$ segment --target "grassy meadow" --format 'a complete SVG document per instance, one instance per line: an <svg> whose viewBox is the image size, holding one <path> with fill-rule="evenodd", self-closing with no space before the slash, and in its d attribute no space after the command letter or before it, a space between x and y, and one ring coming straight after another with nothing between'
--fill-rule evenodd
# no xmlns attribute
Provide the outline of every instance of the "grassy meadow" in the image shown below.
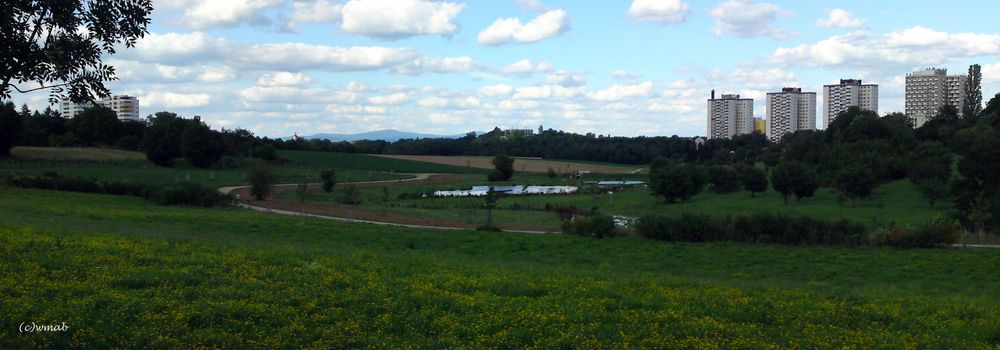
<svg viewBox="0 0 1000 350"><path fill-rule="evenodd" d="M1000 249L900 249L863 247L809 247L720 243L675 244L626 238L599 240L572 236L405 229L264 214L230 208L161 207L136 198L7 188L0 189L0 348L249 348L609 348L613 347L803 349L832 348L1000 348L1000 274ZM19 322L70 325L67 332L17 333Z"/></svg>

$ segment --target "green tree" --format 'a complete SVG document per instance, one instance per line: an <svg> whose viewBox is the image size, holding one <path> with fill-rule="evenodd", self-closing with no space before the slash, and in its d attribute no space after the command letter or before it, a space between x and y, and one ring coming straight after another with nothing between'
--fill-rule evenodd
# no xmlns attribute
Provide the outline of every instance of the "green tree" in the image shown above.
<svg viewBox="0 0 1000 350"><path fill-rule="evenodd" d="M708 173L709 183L714 191L719 194L726 193L731 193L739 190L740 186L740 178L738 173L730 167L724 166L714 166L708 169Z"/></svg>
<svg viewBox="0 0 1000 350"><path fill-rule="evenodd" d="M10 150L21 137L24 123L22 118L17 111L13 103L8 102L0 105L0 157L5 157L10 155Z"/></svg>
<svg viewBox="0 0 1000 350"><path fill-rule="evenodd" d="M254 157L270 161L276 160L277 156L275 147L269 144L262 144L257 146L253 149L253 153Z"/></svg>
<svg viewBox="0 0 1000 350"><path fill-rule="evenodd" d="M119 132L121 127L121 122L118 118L116 112L107 107L99 106L95 106L86 109L68 121L68 129L76 137L77 141L84 145L91 146L95 145L110 146L115 144L119 136Z"/></svg>
<svg viewBox="0 0 1000 350"><path fill-rule="evenodd" d="M768 185L767 173L762 169L747 166L740 173L740 178L743 188L751 193L754 198L756 193L766 192Z"/></svg>
<svg viewBox="0 0 1000 350"><path fill-rule="evenodd" d="M802 162L791 160L785 160L774 169L771 178L771 183L775 190L782 194L786 205L788 203L788 199L791 195L795 195L796 200L812 196L818 188L818 180L814 170L808 167Z"/></svg>
<svg viewBox="0 0 1000 350"><path fill-rule="evenodd" d="M487 210L487 220L485 226L487 228L493 228L492 219L492 211L497 205L498 198L498 194L495 190L493 186L490 186L484 198L484 206Z"/></svg>
<svg viewBox="0 0 1000 350"><path fill-rule="evenodd" d="M910 162L909 177L911 182L915 185L927 202L932 209L937 201L948 196L949 190L949 181L952 175L953 163L952 153L940 143L932 142L922 144L915 150Z"/></svg>
<svg viewBox="0 0 1000 350"><path fill-rule="evenodd" d="M953 151L960 156L958 163L958 170L961 177L955 184L955 207L966 220L977 226L984 226L990 229L1000 229L1000 162L996 161L1000 158L1000 126L994 126L981 123L975 127L969 128L956 133Z"/></svg>
<svg viewBox="0 0 1000 350"><path fill-rule="evenodd" d="M50 88L50 101L54 103L64 92L75 101L86 101L95 96L105 96L110 93L103 82L116 79L114 68L101 61L114 54L119 46L131 47L146 34L152 9L152 0L86 1L17 0L4 2L0 9L0 46L5 54L0 55L0 99L9 99L12 88L21 93ZM23 90L17 86L24 83L36 83L40 87Z"/></svg>
<svg viewBox="0 0 1000 350"><path fill-rule="evenodd" d="M980 64L974 64L969 67L968 74L965 84L965 93L964 104L962 107L962 113L964 118L977 118L982 111L981 68Z"/></svg>
<svg viewBox="0 0 1000 350"><path fill-rule="evenodd" d="M670 160L663 158L658 158L652 162L650 167L649 186L654 195L662 198L671 203L681 201L685 201L704 190L706 179L704 172L700 167L689 165L677 164Z"/></svg>
<svg viewBox="0 0 1000 350"><path fill-rule="evenodd" d="M146 154L148 159L155 164L162 166L172 166L175 159L182 155L181 148L181 136L186 126L186 122L175 114L168 112L158 112L151 119L150 126L146 129L140 146Z"/></svg>
<svg viewBox="0 0 1000 350"><path fill-rule="evenodd" d="M182 154L192 165L202 168L207 168L221 159L224 150L221 138L219 134L212 130L196 116L192 121L188 122L181 135L181 150Z"/></svg>
<svg viewBox="0 0 1000 350"><path fill-rule="evenodd" d="M250 169L248 176L248 181L250 186L251 194L258 200L262 200L271 193L271 187L274 182L274 176L270 167L264 163L256 162Z"/></svg>
<svg viewBox="0 0 1000 350"><path fill-rule="evenodd" d="M329 169L321 172L320 175L322 184L322 188L324 192L331 193L337 182L336 177L336 171L333 169Z"/></svg>
<svg viewBox="0 0 1000 350"><path fill-rule="evenodd" d="M557 174L553 168L549 167L546 173L546 175L549 179L550 181L555 179L557 176Z"/></svg>
<svg viewBox="0 0 1000 350"><path fill-rule="evenodd" d="M514 171L514 159L505 155L498 155L493 158L492 163L495 167L494 171L488 174L488 181L507 181L511 179Z"/></svg>
<svg viewBox="0 0 1000 350"><path fill-rule="evenodd" d="M834 186L839 198L850 199L856 208L856 200L860 198L862 199L871 198L877 182L871 170L866 167L854 164L844 167L838 174L835 180Z"/></svg>

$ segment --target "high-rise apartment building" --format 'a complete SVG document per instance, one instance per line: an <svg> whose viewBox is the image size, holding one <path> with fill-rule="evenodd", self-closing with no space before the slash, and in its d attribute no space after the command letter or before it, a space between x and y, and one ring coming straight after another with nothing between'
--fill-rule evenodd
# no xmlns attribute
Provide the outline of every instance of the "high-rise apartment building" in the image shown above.
<svg viewBox="0 0 1000 350"><path fill-rule="evenodd" d="M800 88L785 87L781 92L767 93L767 130L766 135L773 142L778 142L784 134L802 130L815 130L816 118L816 92L802 92Z"/></svg>
<svg viewBox="0 0 1000 350"><path fill-rule="evenodd" d="M715 91L713 90L707 104L708 138L731 138L737 135L748 134L752 133L754 129L753 118L753 99L746 99L742 98L737 94L724 94L718 99L715 98Z"/></svg>
<svg viewBox="0 0 1000 350"><path fill-rule="evenodd" d="M964 102L966 75L947 75L947 69L928 68L911 73L906 76L905 91L905 112L914 127L920 127L930 118L936 115L943 105L952 105L960 111Z"/></svg>
<svg viewBox="0 0 1000 350"><path fill-rule="evenodd" d="M106 107L116 112L117 117L122 120L140 120L139 111L139 103L137 97L124 95L114 95L96 102L100 105ZM61 115L66 118L72 118L86 109L94 106L94 103L75 103L68 99L62 99L59 104Z"/></svg>
<svg viewBox="0 0 1000 350"><path fill-rule="evenodd" d="M845 111L852 106L862 109L878 113L878 85L874 84L862 84L861 79L841 79L840 84L832 85L824 85L824 91L823 95L824 109L823 118L824 128L829 127L830 123L836 118L838 114Z"/></svg>

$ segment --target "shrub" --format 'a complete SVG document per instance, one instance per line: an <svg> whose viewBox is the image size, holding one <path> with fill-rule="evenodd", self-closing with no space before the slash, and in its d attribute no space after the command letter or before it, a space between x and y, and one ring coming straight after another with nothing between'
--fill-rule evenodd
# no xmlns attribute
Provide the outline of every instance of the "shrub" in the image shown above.
<svg viewBox="0 0 1000 350"><path fill-rule="evenodd" d="M490 225L481 225L475 228L476 231L493 232L502 232L502 229L498 227Z"/></svg>
<svg viewBox="0 0 1000 350"><path fill-rule="evenodd" d="M702 242L709 241L734 241L787 244L857 244L864 243L867 236L867 229L862 225L845 220L829 221L802 216L791 216L779 213L755 213L748 216L743 215L735 217L717 218L702 214L682 214L676 217L668 217L652 215L641 217L635 227L639 235L649 239L671 241Z"/></svg>
<svg viewBox="0 0 1000 350"><path fill-rule="evenodd" d="M162 186L153 192L151 199L155 202L162 205L189 205L206 207L210 207L227 202L227 197L210 188L191 182L183 182L181 183Z"/></svg>
<svg viewBox="0 0 1000 350"><path fill-rule="evenodd" d="M912 248L926 248L942 246L953 244L957 241L959 233L960 227L957 222L941 217L936 217L928 221L913 228L908 229L898 230L895 234L888 237L888 244L894 246Z"/></svg>
<svg viewBox="0 0 1000 350"><path fill-rule="evenodd" d="M248 181L250 185L251 193L257 200L263 200L266 196L270 194L271 186L274 181L274 176L270 168L265 163L258 163L251 167L250 172L248 175Z"/></svg>
<svg viewBox="0 0 1000 350"><path fill-rule="evenodd" d="M597 238L612 237L616 236L614 219L610 216L601 214L598 214L587 217L577 217L575 221L564 221L561 228L563 233Z"/></svg>

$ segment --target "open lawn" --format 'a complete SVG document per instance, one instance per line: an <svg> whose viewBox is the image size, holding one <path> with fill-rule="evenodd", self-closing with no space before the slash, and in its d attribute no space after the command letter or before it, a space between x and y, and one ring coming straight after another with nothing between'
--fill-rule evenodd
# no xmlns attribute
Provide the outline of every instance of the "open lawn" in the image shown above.
<svg viewBox="0 0 1000 350"><path fill-rule="evenodd" d="M995 348L1000 345L1000 274L1000 249L899 249L859 247L805 247L734 244L674 244L625 238L600 240L570 236L426 231L287 217L239 210L160 207L136 198L0 188L0 330L0 348L359 348L449 348L607 348L611 347L816 349L823 348ZM66 332L18 333L20 322L69 325Z"/></svg>
<svg viewBox="0 0 1000 350"><path fill-rule="evenodd" d="M584 170L596 173L613 174L648 173L647 166L642 166L622 164L550 160L531 158L521 158L515 157L514 167L516 171L520 171L544 173L550 168L559 173L569 174ZM484 169L493 169L492 157L478 156L434 156L412 155L391 155L379 154L374 156L395 159L416 161L462 167Z"/></svg>

